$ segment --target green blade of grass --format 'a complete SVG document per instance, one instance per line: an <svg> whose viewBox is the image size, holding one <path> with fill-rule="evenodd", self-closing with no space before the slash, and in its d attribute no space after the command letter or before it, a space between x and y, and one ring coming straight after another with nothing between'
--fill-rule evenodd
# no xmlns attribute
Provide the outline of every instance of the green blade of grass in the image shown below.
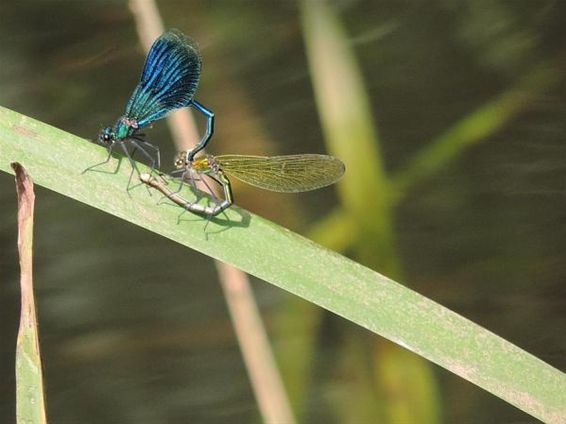
<svg viewBox="0 0 566 424"><path fill-rule="evenodd" d="M566 414L566 378L563 373L494 334L434 302L371 270L324 248L284 228L238 208L229 209L226 217L213 220L205 230L205 220L187 213L181 223L177 224L178 208L156 204L160 196L150 197L143 186L128 194L125 190L130 168L125 160L117 174L94 172L80 173L87 167L104 159L107 151L80 138L9 110L0 107L0 170L12 173L10 162L17 161L24 165L37 184L94 207L232 265L335 313L420 355L494 394L532 415L548 422L564 421ZM112 171L118 161L114 160L99 170Z"/></svg>

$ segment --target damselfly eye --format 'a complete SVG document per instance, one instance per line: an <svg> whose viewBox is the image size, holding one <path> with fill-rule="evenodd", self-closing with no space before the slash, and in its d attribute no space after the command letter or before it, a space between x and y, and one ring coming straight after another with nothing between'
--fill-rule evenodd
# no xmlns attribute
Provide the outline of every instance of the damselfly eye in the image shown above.
<svg viewBox="0 0 566 424"><path fill-rule="evenodd" d="M111 144L114 140L113 132L112 128L108 127L107 127L100 131L98 138L99 142L103 144Z"/></svg>
<svg viewBox="0 0 566 424"><path fill-rule="evenodd" d="M181 169L187 166L187 162L186 160L187 156L187 152L186 151L182 151L177 154L175 158L174 165L177 169Z"/></svg>

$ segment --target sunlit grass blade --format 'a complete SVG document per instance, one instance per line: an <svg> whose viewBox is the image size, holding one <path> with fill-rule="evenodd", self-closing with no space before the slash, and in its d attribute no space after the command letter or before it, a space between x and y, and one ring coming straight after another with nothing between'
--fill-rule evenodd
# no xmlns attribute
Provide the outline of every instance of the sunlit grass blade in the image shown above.
<svg viewBox="0 0 566 424"><path fill-rule="evenodd" d="M331 156L315 154L300 154L298 155L269 156L228 155L216 156L216 160L227 174L256 187L272 191L293 193L313 190L333 184L341 178L345 170L344 164L338 159Z"/></svg>
<svg viewBox="0 0 566 424"><path fill-rule="evenodd" d="M360 264L350 260L265 219L238 208L228 208L225 219L212 219L204 232L205 219L189 220L177 225L178 208L156 206L156 201L143 190L133 190L129 195L122 189L129 176L129 170L120 169L116 174L98 172L80 176L85 164L105 157L105 150L71 134L4 108L0 108L0 170L11 173L10 161L22 162L34 178L35 183L96 208L205 254L233 265L259 278L337 314L416 353L441 366L536 417L546 422L563 422L566 415L566 376L560 371L489 331L431 300Z"/></svg>

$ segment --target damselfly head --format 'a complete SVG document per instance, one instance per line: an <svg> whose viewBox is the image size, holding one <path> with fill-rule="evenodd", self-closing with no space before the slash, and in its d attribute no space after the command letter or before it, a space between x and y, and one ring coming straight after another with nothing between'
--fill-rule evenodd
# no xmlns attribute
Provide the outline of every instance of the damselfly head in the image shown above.
<svg viewBox="0 0 566 424"><path fill-rule="evenodd" d="M187 155L187 151L182 151L177 154L175 158L174 165L176 169L181 169L185 168L188 164Z"/></svg>
<svg viewBox="0 0 566 424"><path fill-rule="evenodd" d="M99 132L98 137L98 142L104 145L112 145L115 141L115 134L114 130L110 127L106 127Z"/></svg>

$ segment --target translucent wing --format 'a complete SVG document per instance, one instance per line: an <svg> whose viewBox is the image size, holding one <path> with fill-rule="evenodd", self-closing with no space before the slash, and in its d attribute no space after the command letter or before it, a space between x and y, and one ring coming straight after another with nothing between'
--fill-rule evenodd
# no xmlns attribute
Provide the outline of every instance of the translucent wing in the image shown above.
<svg viewBox="0 0 566 424"><path fill-rule="evenodd" d="M229 175L249 184L260 188L278 192L300 192L312 190L330 185L340 179L344 173L345 167L342 161L331 156L312 154L276 156L269 157L259 156L231 155L216 156L216 160L222 170Z"/></svg>
<svg viewBox="0 0 566 424"><path fill-rule="evenodd" d="M146 60L139 84L135 89L126 107L125 116L136 120L139 127L145 127L154 121L162 118L175 109L188 106L193 98L198 86L201 68L201 58L196 43L177 30L169 30L159 37L151 47Z"/></svg>

